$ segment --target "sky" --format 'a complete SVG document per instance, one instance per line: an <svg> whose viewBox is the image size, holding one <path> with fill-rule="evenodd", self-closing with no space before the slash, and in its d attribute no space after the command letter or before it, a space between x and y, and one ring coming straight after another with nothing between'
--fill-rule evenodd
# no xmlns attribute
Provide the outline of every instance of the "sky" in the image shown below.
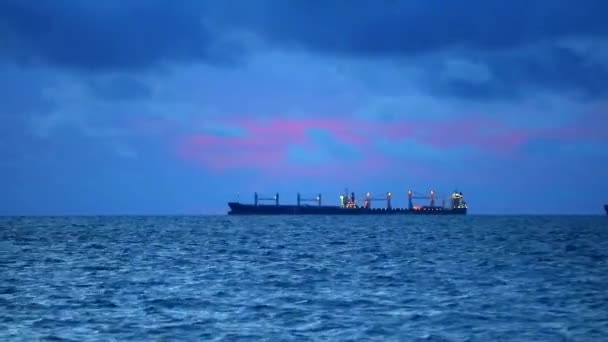
<svg viewBox="0 0 608 342"><path fill-rule="evenodd" d="M369 191L376 197L393 192L393 206L406 206L408 189L424 195L433 189L441 199L456 190L463 192L471 214L600 214L608 200L608 39L608 1L571 1L557 0L465 1L414 0L408 1L235 0L33 1L4 0L0 2L0 215L225 214L228 201L252 202L254 190L266 197L279 192L283 203L295 203L297 192L310 197L322 192L325 204L335 204L346 187L360 196Z"/></svg>

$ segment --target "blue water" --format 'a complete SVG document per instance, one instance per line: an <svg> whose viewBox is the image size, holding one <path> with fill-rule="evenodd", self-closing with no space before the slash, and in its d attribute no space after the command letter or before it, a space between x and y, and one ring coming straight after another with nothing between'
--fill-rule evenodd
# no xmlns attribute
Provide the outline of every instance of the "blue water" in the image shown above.
<svg viewBox="0 0 608 342"><path fill-rule="evenodd" d="M136 340L308 340L557 341L601 341L608 337L608 217L499 217L469 216L463 217L135 217L0 218L0 341L48 339L81 341Z"/></svg>

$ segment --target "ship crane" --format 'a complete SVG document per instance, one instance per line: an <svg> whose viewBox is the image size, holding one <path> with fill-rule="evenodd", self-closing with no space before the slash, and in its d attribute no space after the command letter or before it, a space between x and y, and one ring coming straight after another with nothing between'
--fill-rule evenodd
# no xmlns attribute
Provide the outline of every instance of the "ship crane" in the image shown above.
<svg viewBox="0 0 608 342"><path fill-rule="evenodd" d="M279 206L279 193L277 192L274 197L259 197L257 192L255 192L254 195L254 202L255 206L258 206L260 200L261 201L266 201L264 200L271 201L275 201L275 205L278 206Z"/></svg>
<svg viewBox="0 0 608 342"><path fill-rule="evenodd" d="M364 207L367 209L371 208L371 201L386 201L386 209L391 211L392 207L391 203L392 193L388 191L385 198L372 198L370 192L366 192L366 198L364 203Z"/></svg>
<svg viewBox="0 0 608 342"><path fill-rule="evenodd" d="M414 207L412 199L428 199L430 203L429 204L430 207L435 207L435 199L438 197L442 198L441 197L436 194L434 190L430 191L429 195L423 195L418 193L411 190L409 190L408 193L408 207L411 211ZM443 197L442 200L442 206L445 206L445 200Z"/></svg>
<svg viewBox="0 0 608 342"><path fill-rule="evenodd" d="M299 192L297 195L297 205L300 206L302 201L309 202L317 202L318 206L319 206L323 205L321 203L322 195L319 193L316 197L312 198L302 198Z"/></svg>

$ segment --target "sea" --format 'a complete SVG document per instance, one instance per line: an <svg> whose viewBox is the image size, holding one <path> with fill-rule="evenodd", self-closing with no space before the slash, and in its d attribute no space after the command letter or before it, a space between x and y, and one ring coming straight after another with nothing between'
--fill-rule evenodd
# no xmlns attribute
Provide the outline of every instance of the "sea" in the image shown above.
<svg viewBox="0 0 608 342"><path fill-rule="evenodd" d="M0 217L0 341L393 341L608 341L608 217L604 216L465 216L272 217L192 216L135 217Z"/></svg>

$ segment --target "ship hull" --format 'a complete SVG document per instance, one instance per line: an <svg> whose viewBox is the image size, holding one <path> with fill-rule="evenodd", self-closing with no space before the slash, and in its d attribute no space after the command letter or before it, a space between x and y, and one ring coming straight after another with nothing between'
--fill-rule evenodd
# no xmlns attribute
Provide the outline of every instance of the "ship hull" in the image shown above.
<svg viewBox="0 0 608 342"><path fill-rule="evenodd" d="M419 209L415 209L395 208L391 209L381 208L345 208L337 206L287 205L260 205L244 204L236 202L228 202L230 208L229 215L467 215L467 208L454 208L454 209L439 207L423 207Z"/></svg>

